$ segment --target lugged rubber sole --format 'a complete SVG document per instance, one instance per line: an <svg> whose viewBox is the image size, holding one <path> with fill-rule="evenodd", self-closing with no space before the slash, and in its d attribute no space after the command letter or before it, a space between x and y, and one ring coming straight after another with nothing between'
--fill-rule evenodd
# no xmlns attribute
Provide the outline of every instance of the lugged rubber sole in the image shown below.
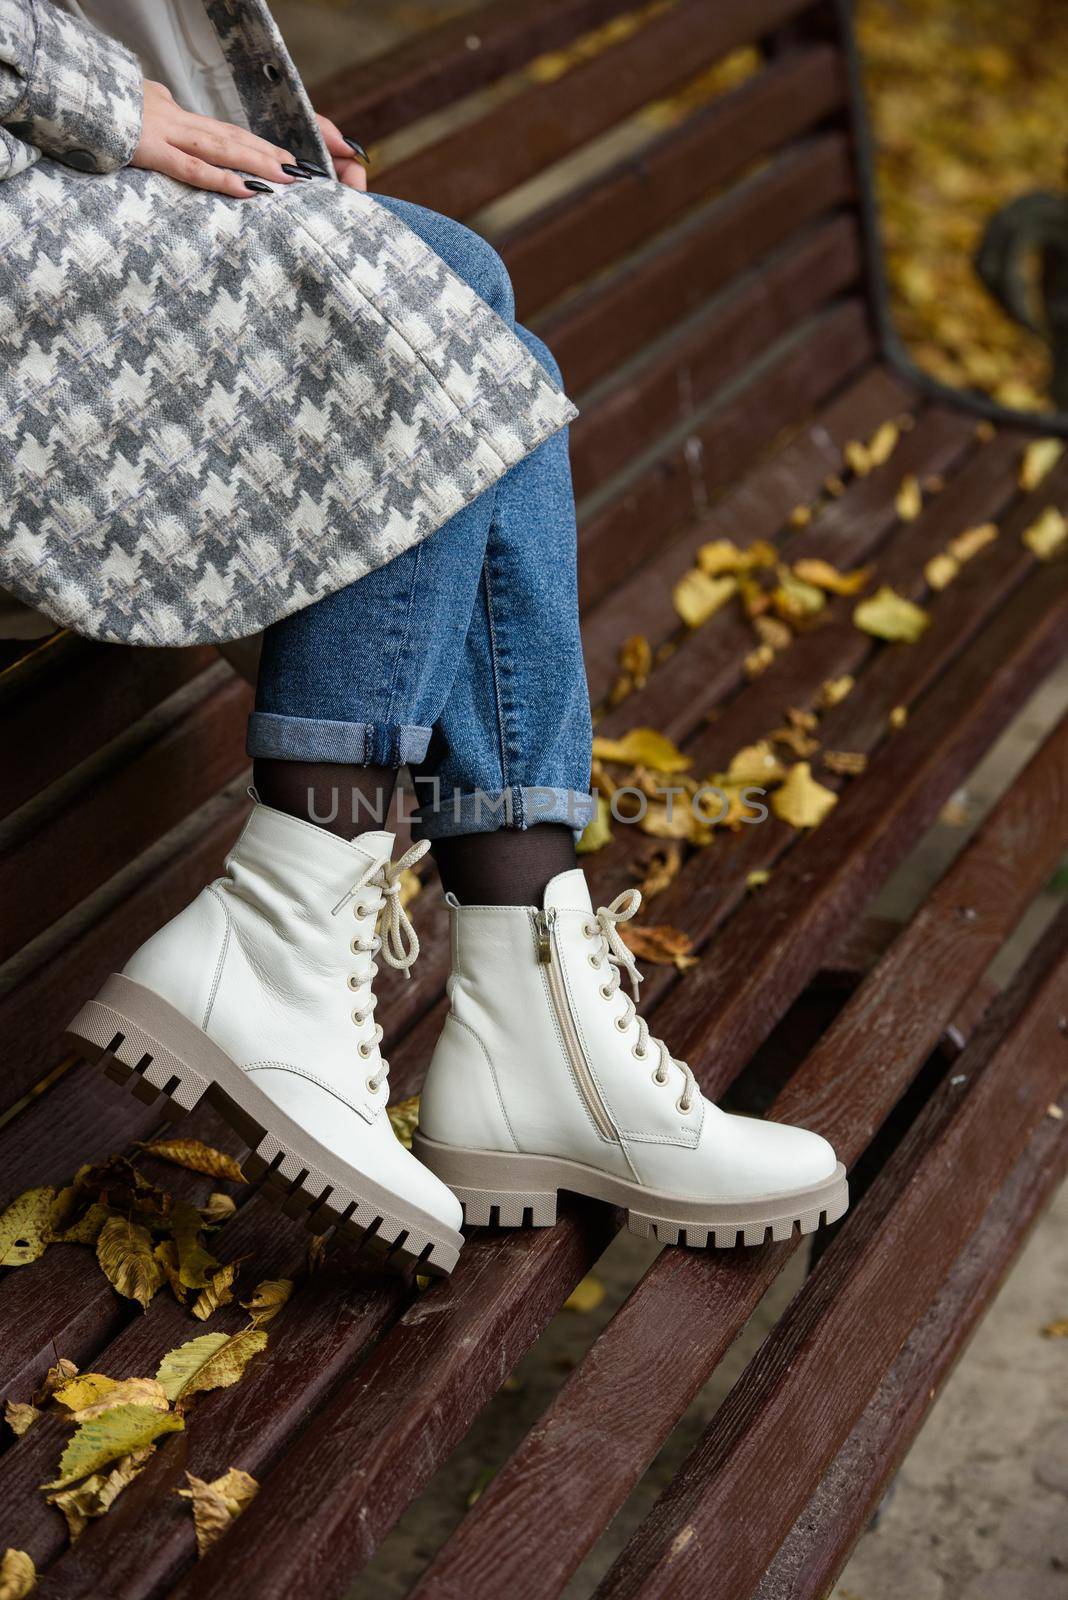
<svg viewBox="0 0 1068 1600"><path fill-rule="evenodd" d="M843 1216L848 1206L848 1185L845 1166L839 1162L833 1175L818 1185L788 1193L754 1197L744 1202L687 1200L656 1192L584 1164L557 1157L472 1150L443 1144L416 1130L412 1151L461 1199L467 1224L509 1227L552 1225L556 1219L559 1190L581 1194L625 1209L629 1231L668 1244L723 1248L790 1239L796 1227L804 1235Z"/></svg>
<svg viewBox="0 0 1068 1600"><path fill-rule="evenodd" d="M206 1098L251 1147L243 1168L252 1179L264 1177L263 1189L289 1215L303 1220L312 1233L334 1227L349 1235L373 1242L386 1259L429 1273L446 1276L456 1264L463 1236L383 1187L319 1143L277 1106L207 1034L154 992L119 974L106 981L97 997L83 1005L64 1035L68 1044L148 1103L161 1096L179 1113L188 1112Z"/></svg>

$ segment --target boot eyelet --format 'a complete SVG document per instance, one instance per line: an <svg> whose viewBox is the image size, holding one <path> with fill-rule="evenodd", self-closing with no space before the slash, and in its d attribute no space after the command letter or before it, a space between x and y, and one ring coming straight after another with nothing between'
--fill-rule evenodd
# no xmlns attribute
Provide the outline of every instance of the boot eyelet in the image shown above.
<svg viewBox="0 0 1068 1600"><path fill-rule="evenodd" d="M587 938L593 938L597 936L599 930L596 925L585 923L583 926L583 936Z"/></svg>
<svg viewBox="0 0 1068 1600"><path fill-rule="evenodd" d="M601 966L601 959L590 952L587 956L588 964L595 970L600 970Z"/></svg>
<svg viewBox="0 0 1068 1600"><path fill-rule="evenodd" d="M599 992L602 998L606 999L606 1000L611 998L614 991L608 984L601 984L599 987Z"/></svg>
<svg viewBox="0 0 1068 1600"><path fill-rule="evenodd" d="M371 1051L366 1041L361 1040L358 1045L358 1052L363 1059L367 1059L370 1057Z"/></svg>
<svg viewBox="0 0 1068 1600"><path fill-rule="evenodd" d="M648 1057L648 1053L635 1045L632 1049L631 1053L636 1060L640 1062L645 1062Z"/></svg>
<svg viewBox="0 0 1068 1600"><path fill-rule="evenodd" d="M676 1103L676 1109L684 1116L689 1115L693 1108L692 1102L685 1102L681 1095Z"/></svg>
<svg viewBox="0 0 1068 1600"><path fill-rule="evenodd" d="M629 1021L626 1015L622 1015L614 1018L614 1024L617 1030L621 1033L628 1031L629 1027Z"/></svg>
<svg viewBox="0 0 1068 1600"><path fill-rule="evenodd" d="M368 1078L366 1081L367 1090L373 1095L377 1095L381 1086L380 1084L377 1084L373 1078Z"/></svg>
<svg viewBox="0 0 1068 1600"><path fill-rule="evenodd" d="M354 1009L351 1014L351 1019L355 1025L362 1026L366 1020L366 1014L358 1009Z"/></svg>
<svg viewBox="0 0 1068 1600"><path fill-rule="evenodd" d="M652 1081L658 1086L663 1087L668 1081L667 1075L661 1075L659 1064L652 1074Z"/></svg>
<svg viewBox="0 0 1068 1600"><path fill-rule="evenodd" d="M351 990L358 990L362 985L363 980L356 974L350 974L347 980L348 986Z"/></svg>

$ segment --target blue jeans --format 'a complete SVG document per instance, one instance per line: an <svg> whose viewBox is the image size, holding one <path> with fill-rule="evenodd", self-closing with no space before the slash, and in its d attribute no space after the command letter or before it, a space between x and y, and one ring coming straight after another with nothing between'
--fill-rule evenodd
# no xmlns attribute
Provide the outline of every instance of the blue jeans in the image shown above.
<svg viewBox="0 0 1068 1600"><path fill-rule="evenodd" d="M247 749L252 757L410 768L419 804L412 832L431 838L552 822L582 830L595 808L590 793L591 718L578 623L575 516L565 429L551 438L430 537L358 581L267 628ZM506 267L491 246L463 225L409 202L378 196L498 313L559 383L559 370L546 345L514 321L514 298Z"/></svg>

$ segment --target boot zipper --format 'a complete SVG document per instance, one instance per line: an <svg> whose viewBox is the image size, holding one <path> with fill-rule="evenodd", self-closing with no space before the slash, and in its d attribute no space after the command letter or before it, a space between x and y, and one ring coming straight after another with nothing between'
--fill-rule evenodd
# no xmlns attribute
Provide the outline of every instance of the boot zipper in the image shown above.
<svg viewBox="0 0 1068 1600"><path fill-rule="evenodd" d="M595 1081L585 1054L562 974L555 924L556 910L541 910L535 913L535 925L538 961L547 967L547 978L551 1003L558 1023L575 1080L593 1121L603 1137L618 1144L618 1137Z"/></svg>

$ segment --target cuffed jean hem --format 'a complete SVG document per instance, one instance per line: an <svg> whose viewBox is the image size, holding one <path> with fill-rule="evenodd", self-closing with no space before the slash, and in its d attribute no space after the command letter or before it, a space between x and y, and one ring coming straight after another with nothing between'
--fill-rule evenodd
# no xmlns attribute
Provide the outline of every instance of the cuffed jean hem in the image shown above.
<svg viewBox="0 0 1068 1600"><path fill-rule="evenodd" d="M547 823L569 825L578 839L596 810L596 799L587 793L551 787L512 787L501 792L435 791L436 780L420 778L416 782L416 797L423 803L411 818L412 837L433 839L510 829L521 830Z"/></svg>
<svg viewBox="0 0 1068 1600"><path fill-rule="evenodd" d="M249 718L246 751L249 757L301 761L315 761L351 765L368 765L396 768L425 760L432 729L418 726L383 723L368 724L307 718L255 711Z"/></svg>

